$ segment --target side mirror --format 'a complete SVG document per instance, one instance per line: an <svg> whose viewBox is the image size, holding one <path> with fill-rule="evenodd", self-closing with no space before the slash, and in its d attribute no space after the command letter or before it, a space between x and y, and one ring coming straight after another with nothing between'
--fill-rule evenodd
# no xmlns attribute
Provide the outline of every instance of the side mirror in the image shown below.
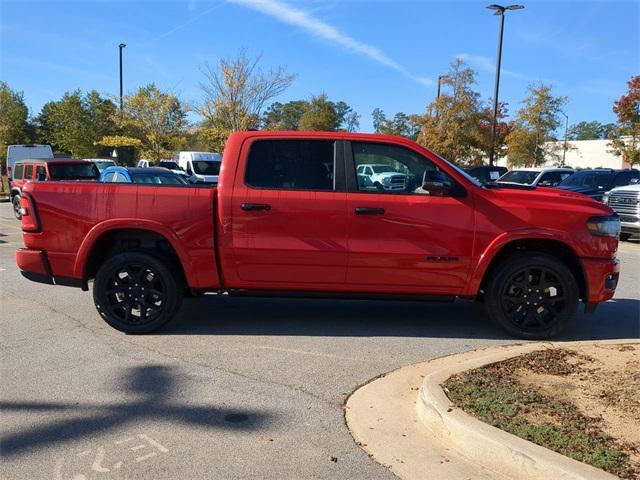
<svg viewBox="0 0 640 480"><path fill-rule="evenodd" d="M434 170L427 170L424 175L424 179L422 189L430 195L443 197L450 196L454 196L456 197L463 196L467 193L460 187L451 181L447 175L440 171Z"/></svg>

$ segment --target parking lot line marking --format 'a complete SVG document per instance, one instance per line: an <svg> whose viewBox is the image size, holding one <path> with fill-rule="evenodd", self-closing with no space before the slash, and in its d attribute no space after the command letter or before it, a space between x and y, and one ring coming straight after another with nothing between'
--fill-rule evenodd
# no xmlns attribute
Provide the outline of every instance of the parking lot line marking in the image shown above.
<svg viewBox="0 0 640 480"><path fill-rule="evenodd" d="M156 456L158 454L155 452L151 452L151 453L141 456L140 456L136 458L136 462L140 462L152 457Z"/></svg>
<svg viewBox="0 0 640 480"><path fill-rule="evenodd" d="M129 437L124 439L115 441L115 444L119 445L123 443L129 442L129 441L133 440L133 437Z"/></svg>
<svg viewBox="0 0 640 480"><path fill-rule="evenodd" d="M133 451L137 451L138 450L146 447L146 445L142 444L141 445L137 445L133 447L131 447L132 452Z"/></svg>
<svg viewBox="0 0 640 480"><path fill-rule="evenodd" d="M343 360L358 361L358 359L336 355L323 353L306 351L302 350L292 349L277 347L264 346L258 345L254 345L255 348L286 352L307 355Z"/></svg>
<svg viewBox="0 0 640 480"><path fill-rule="evenodd" d="M147 435L145 434L139 434L138 437L143 439L147 441L150 444L155 447L160 451L164 453L168 452L169 450L158 442L153 439Z"/></svg>

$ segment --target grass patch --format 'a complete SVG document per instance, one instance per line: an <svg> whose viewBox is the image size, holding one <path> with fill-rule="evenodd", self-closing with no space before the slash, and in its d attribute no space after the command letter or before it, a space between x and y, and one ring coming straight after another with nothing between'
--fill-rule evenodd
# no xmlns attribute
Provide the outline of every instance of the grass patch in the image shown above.
<svg viewBox="0 0 640 480"><path fill-rule="evenodd" d="M573 404L552 398L521 384L513 375L516 370L525 368L534 372L556 375L567 375L580 369L580 362L586 358L572 352L560 349L552 349L535 352L457 375L447 380L443 386L449 398L466 412L491 425L569 457L628 479L635 478L640 473L634 469L624 448L600 428L599 420L581 414Z"/></svg>

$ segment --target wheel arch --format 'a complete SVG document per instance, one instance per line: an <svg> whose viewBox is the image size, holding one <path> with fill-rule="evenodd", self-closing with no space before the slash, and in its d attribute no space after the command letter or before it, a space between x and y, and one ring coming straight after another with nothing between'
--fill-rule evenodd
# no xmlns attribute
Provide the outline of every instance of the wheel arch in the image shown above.
<svg viewBox="0 0 640 480"><path fill-rule="evenodd" d="M501 243L498 247L493 249L490 254L486 252L482 257L483 261L474 274L471 289L471 294L476 296L482 294L487 281L500 263L514 254L528 251L542 253L553 256L568 267L576 280L579 290L579 298L583 299L587 298L588 288L586 276L580 258L571 246L561 239L545 237L522 237Z"/></svg>
<svg viewBox="0 0 640 480"><path fill-rule="evenodd" d="M87 283L95 274L104 261L115 253L131 250L153 251L162 256L171 260L182 274L187 284L192 284L193 274L190 264L190 257L184 249L175 233L162 225L144 221L107 221L92 228L83 241L77 254L74 268L75 276L82 279L83 289L88 289Z"/></svg>

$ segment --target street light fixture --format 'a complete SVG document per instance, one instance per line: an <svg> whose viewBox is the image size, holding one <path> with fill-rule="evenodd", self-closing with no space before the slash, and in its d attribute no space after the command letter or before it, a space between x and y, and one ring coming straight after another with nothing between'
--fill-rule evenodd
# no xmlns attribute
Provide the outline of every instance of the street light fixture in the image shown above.
<svg viewBox="0 0 640 480"><path fill-rule="evenodd" d="M496 4L492 4L485 7L495 11L494 15L500 16L500 22L498 48L496 67L496 73L494 93L493 120L492 128L491 145L489 161L489 165L493 166L494 162L495 148L495 142L497 122L499 84L501 63L501 59L503 36L505 11L510 10L515 10L524 9L524 6L516 4L507 6L501 6Z"/></svg>
<svg viewBox="0 0 640 480"><path fill-rule="evenodd" d="M122 43L120 43L118 47L119 47L119 69L120 91L120 109L122 112L123 108L123 62L122 58L123 50L126 46L126 44Z"/></svg>

